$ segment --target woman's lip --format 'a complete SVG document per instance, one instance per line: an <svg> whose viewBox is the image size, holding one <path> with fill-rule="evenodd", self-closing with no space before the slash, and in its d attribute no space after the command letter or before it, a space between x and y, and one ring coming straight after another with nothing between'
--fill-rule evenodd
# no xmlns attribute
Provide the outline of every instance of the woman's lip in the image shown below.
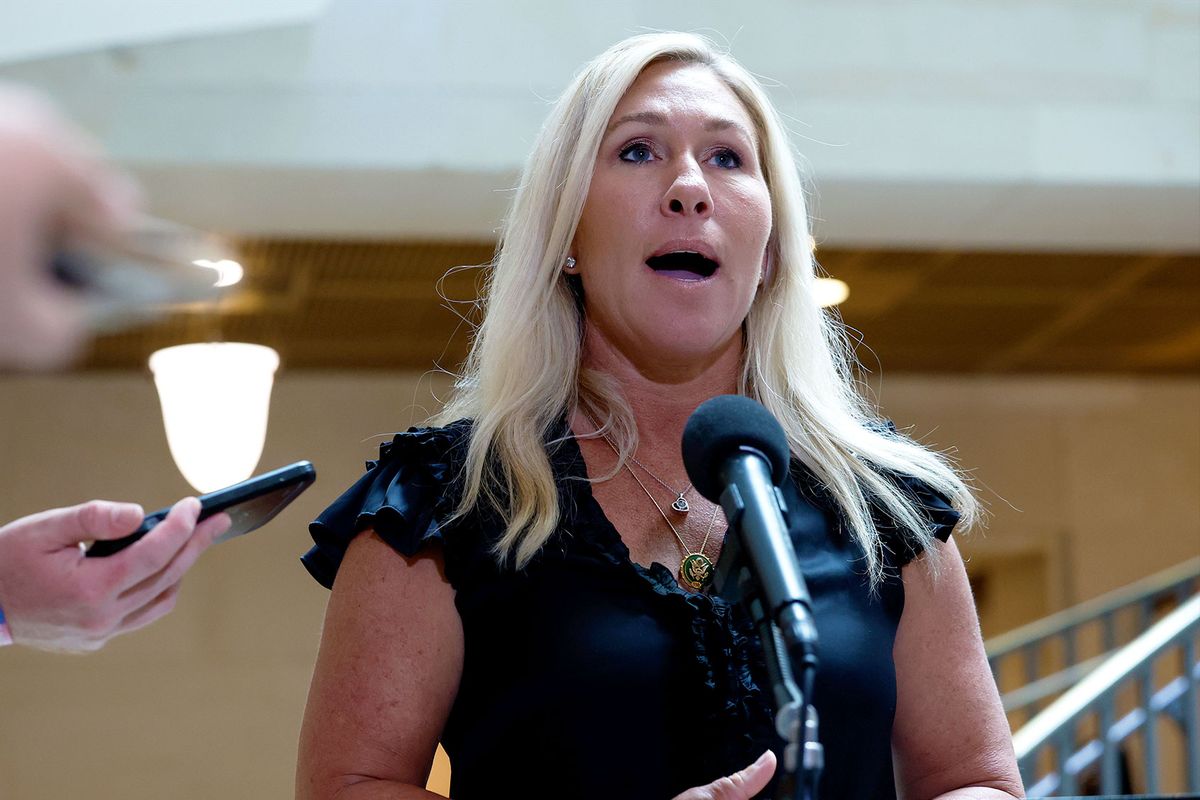
<svg viewBox="0 0 1200 800"><path fill-rule="evenodd" d="M693 252L701 255L719 265L715 250L706 241L699 239L677 239L665 243L652 253L650 258L677 252Z"/></svg>
<svg viewBox="0 0 1200 800"><path fill-rule="evenodd" d="M708 276L703 276L691 271L681 270L655 270L647 266L648 270L655 275L667 278L676 281L688 283L700 283L712 280L715 276L716 272Z"/></svg>

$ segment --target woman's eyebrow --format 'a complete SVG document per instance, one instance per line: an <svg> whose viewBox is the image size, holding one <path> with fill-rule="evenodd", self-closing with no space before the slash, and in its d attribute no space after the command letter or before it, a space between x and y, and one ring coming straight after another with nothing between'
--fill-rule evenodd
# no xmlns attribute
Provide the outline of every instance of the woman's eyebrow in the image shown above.
<svg viewBox="0 0 1200 800"><path fill-rule="evenodd" d="M667 125L668 120L665 114L654 111L643 111L627 114L611 122L606 132L609 133L622 125L633 122L637 122L657 126ZM711 117L706 120L704 127L706 131L717 131L729 129L736 129L750 141L755 141L755 137L751 133L744 125L732 119L720 117Z"/></svg>
<svg viewBox="0 0 1200 800"><path fill-rule="evenodd" d="M643 111L627 114L617 119L612 121L608 127L607 131L611 132L622 125L633 122L637 122L660 126L667 124L667 119L665 115L658 112L650 111Z"/></svg>

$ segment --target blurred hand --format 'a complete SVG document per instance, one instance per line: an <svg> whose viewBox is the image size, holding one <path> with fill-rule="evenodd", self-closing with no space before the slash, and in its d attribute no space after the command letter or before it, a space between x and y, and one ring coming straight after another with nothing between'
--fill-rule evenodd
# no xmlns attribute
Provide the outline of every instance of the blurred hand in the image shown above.
<svg viewBox="0 0 1200 800"><path fill-rule="evenodd" d="M74 507L44 511L18 520L0 528L0 607L4 611L14 642L44 649L75 651L95 651L111 638L147 625L173 609L181 579L203 551L231 525L227 514L218 514L197 525L200 503L193 497L177 502L167 517L140 540L110 557L85 558L80 541L121 538L138 528L144 516L142 508L135 504L95 500Z"/></svg>
<svg viewBox="0 0 1200 800"><path fill-rule="evenodd" d="M727 777L721 778L707 785L690 789L677 796L672 800L750 800L768 784L774 773L776 766L776 759L772 751L768 750L753 763L742 770Z"/></svg>
<svg viewBox="0 0 1200 800"><path fill-rule="evenodd" d="M0 367L41 368L61 366L74 356L85 339L84 310L80 298L51 278L50 267L53 251L65 243L113 241L132 224L140 205L139 194L132 180L103 161L98 147L57 113L48 100L30 90L0 83L0 173L3 183L0 193Z"/></svg>

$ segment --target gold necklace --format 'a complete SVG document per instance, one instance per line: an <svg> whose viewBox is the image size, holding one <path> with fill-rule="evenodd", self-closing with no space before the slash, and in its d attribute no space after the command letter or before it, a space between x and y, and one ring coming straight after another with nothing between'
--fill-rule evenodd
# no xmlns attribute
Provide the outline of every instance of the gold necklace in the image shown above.
<svg viewBox="0 0 1200 800"><path fill-rule="evenodd" d="M679 567L679 575L684 584L695 591L702 591L710 585L714 577L714 565L712 560L704 553L720 506L715 506L709 520L699 551L693 553L660 505L631 467L626 463L624 467L650 500L679 542L684 554ZM655 475L632 456L628 456L631 460L667 489L679 495L672 505L673 509L685 514L690 508L683 494L693 487L690 482L683 492L677 492ZM601 433L599 424L586 412L582 412L592 425L595 432L610 448L619 459L620 453L607 435Z"/></svg>
<svg viewBox="0 0 1200 800"><path fill-rule="evenodd" d="M686 514L690 509L690 505L687 500L685 495L693 488L690 481L683 490L677 490L668 484L633 456L629 455L629 460L636 465L659 484L677 496L671 505L672 509L680 513ZM609 446L616 452L615 448L606 436L604 437Z"/></svg>
<svg viewBox="0 0 1200 800"><path fill-rule="evenodd" d="M685 496L694 487L690 481L683 490L677 490L663 480L641 462L634 455L629 455L627 459L636 465L659 484L676 496L670 507L674 510L685 515L690 509L690 505ZM600 433L600 427L590 414L584 412L586 417L593 426L596 432L619 458L620 454L610 438L606 434Z"/></svg>
<svg viewBox="0 0 1200 800"><path fill-rule="evenodd" d="M710 585L714 576L714 565L711 559L704 554L719 507L715 505L698 552L691 552L687 544L659 504L633 470L626 465L626 469L653 504L678 540L684 553L679 569L680 578L690 588L697 591L702 591Z"/></svg>

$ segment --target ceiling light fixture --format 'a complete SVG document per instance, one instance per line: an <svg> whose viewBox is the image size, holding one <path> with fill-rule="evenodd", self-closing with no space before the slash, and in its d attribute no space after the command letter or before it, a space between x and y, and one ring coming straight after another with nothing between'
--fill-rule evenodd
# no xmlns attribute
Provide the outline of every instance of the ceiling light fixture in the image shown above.
<svg viewBox="0 0 1200 800"><path fill-rule="evenodd" d="M838 305L846 300L849 296L850 292L848 284L841 280L833 278L817 278L814 287L814 295L820 306L824 308Z"/></svg>
<svg viewBox="0 0 1200 800"><path fill-rule="evenodd" d="M227 287L240 282L244 274L244 270L241 264L236 261L228 259L222 259L215 261L204 259L193 260L194 265L215 270L219 275L214 287Z"/></svg>
<svg viewBox="0 0 1200 800"><path fill-rule="evenodd" d="M276 350L257 344L213 342L181 345L158 350L150 356L149 363L159 393L168 443L173 459L187 481L200 493L207 493L250 477L257 465L264 447L273 378L280 361Z"/></svg>

